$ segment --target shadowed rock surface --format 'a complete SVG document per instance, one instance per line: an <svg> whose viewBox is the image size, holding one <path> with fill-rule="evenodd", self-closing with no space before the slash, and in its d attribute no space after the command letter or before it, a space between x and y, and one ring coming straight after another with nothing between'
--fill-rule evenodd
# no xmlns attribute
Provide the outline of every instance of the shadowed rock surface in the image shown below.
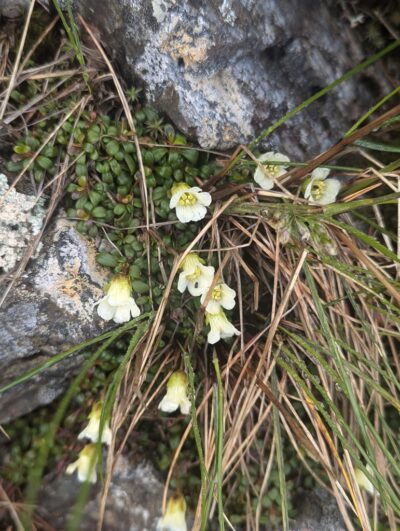
<svg viewBox="0 0 400 531"><path fill-rule="evenodd" d="M346 528L339 510L335 499L331 494L320 488L316 488L314 491L305 493L297 498L296 503L298 514L297 518L290 523L290 531L345 531Z"/></svg>
<svg viewBox="0 0 400 531"><path fill-rule="evenodd" d="M133 463L125 457L121 456L118 460L112 480L108 496L103 528L106 531L154 531L161 514L163 486L156 476L154 470L150 464L145 462ZM42 490L39 506L45 505L40 511L45 520L57 529L66 529L69 516L77 498L81 484L73 477L64 474L45 486ZM79 526L79 531L92 531L96 528L99 512L99 504L101 492L101 486L99 482L91 488L89 499L85 506L82 519Z"/></svg>
<svg viewBox="0 0 400 531"><path fill-rule="evenodd" d="M145 86L145 95L180 128L198 140L203 147L224 149L251 140L265 128L297 105L359 63L364 57L360 44L353 38L348 23L340 17L336 1L316 2L309 0L208 0L204 2L178 2L174 0L110 0L106 2L82 0L77 3L82 14L89 24L99 32L101 42L119 65L123 76ZM356 119L376 100L384 73L380 70L376 79L370 71L345 83L294 118L271 139L272 146L297 157L324 149L337 140Z"/></svg>
<svg viewBox="0 0 400 531"><path fill-rule="evenodd" d="M105 273L95 264L95 249L88 240L76 232L72 225L60 219L48 232L42 242L42 250L37 259L32 259L24 275L14 286L0 311L0 387L55 355L64 351L70 347L102 333L108 324L100 319L94 311L93 305L103 294L101 287L106 281ZM82 362L81 356L74 355L42 373L0 395L0 423L16 418L34 409L38 406L48 404L60 394L74 371Z"/></svg>

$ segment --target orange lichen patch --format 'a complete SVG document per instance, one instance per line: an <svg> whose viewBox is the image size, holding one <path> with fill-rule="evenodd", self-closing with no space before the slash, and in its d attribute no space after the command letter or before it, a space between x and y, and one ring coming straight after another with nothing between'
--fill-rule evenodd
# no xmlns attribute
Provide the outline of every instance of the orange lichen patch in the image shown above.
<svg viewBox="0 0 400 531"><path fill-rule="evenodd" d="M183 60L186 66L203 62L207 57L207 50L211 44L209 40L203 37L195 38L182 30L172 35L162 43L161 50L171 56L176 61Z"/></svg>
<svg viewBox="0 0 400 531"><path fill-rule="evenodd" d="M223 130L223 140L227 142L234 141L235 136L234 132L230 126L225 126Z"/></svg>
<svg viewBox="0 0 400 531"><path fill-rule="evenodd" d="M88 282L84 277L77 276L72 278L64 280L59 282L57 286L60 292L61 292L68 297L72 299L76 298L80 299L80 294L89 288L92 289L91 285ZM101 290L98 291L101 293Z"/></svg>

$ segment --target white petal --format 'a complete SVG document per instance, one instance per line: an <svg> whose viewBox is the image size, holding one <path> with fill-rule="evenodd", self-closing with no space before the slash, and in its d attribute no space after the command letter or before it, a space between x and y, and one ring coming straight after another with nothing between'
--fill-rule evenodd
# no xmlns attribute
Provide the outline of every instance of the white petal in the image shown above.
<svg viewBox="0 0 400 531"><path fill-rule="evenodd" d="M126 304L125 305L121 305L117 307L116 308L115 314L113 319L115 323L119 323L118 324L130 321L131 317L130 305Z"/></svg>
<svg viewBox="0 0 400 531"><path fill-rule="evenodd" d="M65 472L68 474L73 474L78 467L79 461L80 460L76 460L76 461L68 465Z"/></svg>
<svg viewBox="0 0 400 531"><path fill-rule="evenodd" d="M372 483L366 475L361 469L357 468L355 470L355 475L357 483L360 488L364 488L365 490L371 494L374 494L375 490L375 489ZM371 468L368 464L367 469ZM371 472L371 470L368 471Z"/></svg>
<svg viewBox="0 0 400 531"><path fill-rule="evenodd" d="M208 290L207 292L205 292L201 295L200 302L202 305L205 302L207 294L208 294Z"/></svg>
<svg viewBox="0 0 400 531"><path fill-rule="evenodd" d="M133 297L131 297L127 304L128 304L132 318L138 317L140 315L141 311L137 305Z"/></svg>
<svg viewBox="0 0 400 531"><path fill-rule="evenodd" d="M221 338L229 338L235 335L240 335L240 331L233 326L231 322L230 324L228 321L228 323L221 331Z"/></svg>
<svg viewBox="0 0 400 531"><path fill-rule="evenodd" d="M171 516L165 516L158 522L157 527L157 531L187 531L187 527L184 515L175 515Z"/></svg>
<svg viewBox="0 0 400 531"><path fill-rule="evenodd" d="M103 428L102 434L101 437L101 442L104 444L109 445L111 444L112 434L111 430L108 424L108 422L106 422Z"/></svg>
<svg viewBox="0 0 400 531"><path fill-rule="evenodd" d="M318 167L314 169L311 174L311 179L320 180L325 180L328 175L329 175L330 171L330 169L321 167Z"/></svg>
<svg viewBox="0 0 400 531"><path fill-rule="evenodd" d="M188 283L186 278L186 274L183 270L183 272L181 272L178 279L178 283L177 287L179 292L182 293L185 291L188 285Z"/></svg>
<svg viewBox="0 0 400 531"><path fill-rule="evenodd" d="M287 156L281 153L276 152L275 154L274 152L270 158L271 161L282 162L290 162L290 158ZM283 168L286 167L282 165L281 167Z"/></svg>
<svg viewBox="0 0 400 531"><path fill-rule="evenodd" d="M202 275L202 279L206 284L211 285L214 276L215 270L216 269L212 266L207 266L201 265Z"/></svg>
<svg viewBox="0 0 400 531"><path fill-rule="evenodd" d="M269 190L273 188L274 186L274 180L266 175L264 173L262 169L258 167L257 168L254 174L254 179L257 184L259 184L260 187L265 190Z"/></svg>
<svg viewBox="0 0 400 531"><path fill-rule="evenodd" d="M190 400L186 398L187 399L181 400L180 405L180 410L183 415L187 415L190 413L191 409L191 404Z"/></svg>
<svg viewBox="0 0 400 531"><path fill-rule="evenodd" d="M203 220L207 213L207 211L206 207L199 203L196 204L189 208L191 208L191 221L198 221Z"/></svg>
<svg viewBox="0 0 400 531"><path fill-rule="evenodd" d="M196 196L198 200L201 204L205 206L209 206L211 204L212 200L211 195L207 192L202 192L197 194L196 195Z"/></svg>
<svg viewBox="0 0 400 531"><path fill-rule="evenodd" d="M266 162L270 160L274 160L273 158L275 154L275 153L271 151L272 152L267 152L260 155L257 159L258 161L262 162Z"/></svg>
<svg viewBox="0 0 400 531"><path fill-rule="evenodd" d="M281 177L282 176L286 174L287 173L286 169L282 166L279 166L279 168L278 172L275 176L275 178Z"/></svg>
<svg viewBox="0 0 400 531"><path fill-rule="evenodd" d="M97 474L95 465L93 462L93 465L89 471L89 466L84 468L82 467L78 468L78 480L83 483L84 482L88 481L91 483L96 483L97 479Z"/></svg>
<svg viewBox="0 0 400 531"><path fill-rule="evenodd" d="M114 315L116 311L116 307L109 304L108 299L107 297L104 297L100 302L97 308L97 312L98 314L102 319L109 320L113 319Z"/></svg>
<svg viewBox="0 0 400 531"><path fill-rule="evenodd" d="M189 282L188 283L188 290L191 295L195 297L200 296L208 289L211 284L205 287L198 281L192 282L193 281Z"/></svg>
<svg viewBox="0 0 400 531"><path fill-rule="evenodd" d="M214 344L218 342L221 338L220 331L211 329L209 332L207 337L209 345L210 344Z"/></svg>
<svg viewBox="0 0 400 531"><path fill-rule="evenodd" d="M314 203L321 205L326 205L335 202L341 186L341 184L339 180L332 178L330 178L325 180L325 189L322 197Z"/></svg>
<svg viewBox="0 0 400 531"><path fill-rule="evenodd" d="M97 425L97 429L93 429L93 424L89 422L89 423L84 430L83 430L79 433L78 438L80 440L86 438L94 442L97 442L98 438L98 427Z"/></svg>
<svg viewBox="0 0 400 531"><path fill-rule="evenodd" d="M221 305L220 301L216 301L211 299L208 303L206 309L207 312L211 314L218 314L221 310Z"/></svg>
<svg viewBox="0 0 400 531"><path fill-rule="evenodd" d="M176 208L176 213L177 217L181 223L187 223L191 221L192 221L192 207L188 206L183 206L177 205Z"/></svg>
<svg viewBox="0 0 400 531"><path fill-rule="evenodd" d="M193 296L199 296L208 291L208 290L212 283L215 271L214 266L204 266L200 265L202 273L200 277L194 281L188 282L188 289L189 293Z"/></svg>
<svg viewBox="0 0 400 531"><path fill-rule="evenodd" d="M158 409L159 409L164 412L169 413L176 411L178 409L179 405L176 401L173 401L166 395L161 401L158 407Z"/></svg>
<svg viewBox="0 0 400 531"><path fill-rule="evenodd" d="M315 179L311 178L308 183L305 189L304 193L304 197L305 199L309 199L310 198L312 189L313 183Z"/></svg>
<svg viewBox="0 0 400 531"><path fill-rule="evenodd" d="M234 308L235 304L235 300L236 294L235 290L231 288L225 284L221 285L222 293L221 306L226 309L230 310Z"/></svg>
<svg viewBox="0 0 400 531"><path fill-rule="evenodd" d="M170 209L172 209L176 207L183 193L187 191L188 190L180 190L178 191L171 196L169 207L170 205Z"/></svg>

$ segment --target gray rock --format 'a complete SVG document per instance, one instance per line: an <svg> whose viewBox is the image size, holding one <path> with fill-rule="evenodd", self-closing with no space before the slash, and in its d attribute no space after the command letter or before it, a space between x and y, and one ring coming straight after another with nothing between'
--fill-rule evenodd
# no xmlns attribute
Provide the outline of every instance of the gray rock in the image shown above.
<svg viewBox="0 0 400 531"><path fill-rule="evenodd" d="M94 303L103 295L102 287L106 281L105 271L96 265L94 245L74 230L72 223L60 219L49 231L42 241L42 249L38 258L32 260L25 273L12 289L0 311L0 388L13 379L68 348L103 332L109 324L98 317L93 307ZM82 357L73 355L44 372L0 395L0 423L16 418L41 405L48 404L60 394L76 368L82 363Z"/></svg>
<svg viewBox="0 0 400 531"><path fill-rule="evenodd" d="M290 527L290 531L345 531L346 528L340 512L334 497L328 492L318 487L314 492L303 493L295 502L298 511L298 515L295 521L291 522Z"/></svg>
<svg viewBox="0 0 400 531"><path fill-rule="evenodd" d="M22 257L26 248L33 236L39 233L42 226L45 211L43 198L37 199L33 196L18 192L13 188L10 189L6 176L0 173L0 201L1 205L0 212L0 272L8 272L12 270L16 264Z"/></svg>
<svg viewBox="0 0 400 531"><path fill-rule="evenodd" d="M203 147L224 149L251 140L264 129L297 105L357 64L364 56L360 44L355 41L347 24L340 16L336 2L315 2L311 0L217 0L179 2L175 0L111 0L104 2L81 0L77 2L83 17L99 32L101 42L119 64L121 73L129 80L144 85L146 96L182 130L198 140ZM350 80L308 108L270 139L273 147L296 157L318 152L337 140L363 111L367 110L380 91L383 74L381 68L376 80L371 72L362 75L369 84L368 90L360 77Z"/></svg>
<svg viewBox="0 0 400 531"><path fill-rule="evenodd" d="M20 16L24 14L24 12L28 9L30 4L30 0L0 0L0 15L9 18L15 18Z"/></svg>
<svg viewBox="0 0 400 531"><path fill-rule="evenodd" d="M134 463L122 455L118 460L111 484L108 496L103 529L107 531L151 531L156 529L157 522L161 515L161 509L163 486L156 476L154 470L150 464L146 462ZM65 529L72 509L76 500L80 485L75 478L64 474L45 486L42 490L39 502L39 509L44 519L56 529ZM79 527L80 531L95 531L99 512L99 505L101 489L99 481L91 490L88 502L86 504Z"/></svg>

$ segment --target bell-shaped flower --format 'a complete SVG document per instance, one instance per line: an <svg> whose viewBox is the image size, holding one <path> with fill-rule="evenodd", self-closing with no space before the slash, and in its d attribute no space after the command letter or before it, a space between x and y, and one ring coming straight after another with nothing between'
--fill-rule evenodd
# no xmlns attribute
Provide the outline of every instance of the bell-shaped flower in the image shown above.
<svg viewBox="0 0 400 531"><path fill-rule="evenodd" d="M170 209L175 208L177 217L181 223L187 223L191 221L199 221L205 217L207 212L207 208L212 202L211 196L208 192L204 192L198 187L191 187L184 183L178 183L172 187L171 192Z"/></svg>
<svg viewBox="0 0 400 531"><path fill-rule="evenodd" d="M190 413L191 403L187 395L188 387L188 380L186 374L182 371L175 371L170 377L167 383L167 390L166 394L161 401L158 407L161 411L169 413L176 411L179 407L182 414L186 415Z"/></svg>
<svg viewBox="0 0 400 531"><path fill-rule="evenodd" d="M276 164L276 162L281 163L290 162L289 157L280 153L272 152L268 152L258 156L257 161L261 164L258 164L254 174L254 180L263 190L269 190L273 188L275 184L275 179L285 174L288 166L284 164ZM270 162L270 164L262 164L260 163Z"/></svg>
<svg viewBox="0 0 400 531"><path fill-rule="evenodd" d="M305 199L308 199L310 203L317 205L327 205L335 202L341 186L340 181L334 178L327 178L330 172L329 168L317 168L312 171L310 178L306 182L304 194Z"/></svg>
<svg viewBox="0 0 400 531"><path fill-rule="evenodd" d="M236 293L234 289L230 288L227 284L223 283L218 283L213 289L209 300L206 307L206 311L210 314L218 314L222 308L229 310L233 309L235 305L235 301ZM206 291L201 297L201 303L203 304L205 302L207 295Z"/></svg>
<svg viewBox="0 0 400 531"><path fill-rule="evenodd" d="M206 312L205 315L206 323L210 326L210 330L207 337L209 344L215 344L221 339L229 338L235 335L240 335L240 331L234 327L232 323L228 320L223 310L219 309L221 310L216 314Z"/></svg>
<svg viewBox="0 0 400 531"><path fill-rule="evenodd" d="M177 495L172 497L168 500L166 510L163 516L159 521L157 525L157 531L187 531L187 526L185 518L186 508L186 503L184 497L179 495Z"/></svg>
<svg viewBox="0 0 400 531"><path fill-rule="evenodd" d="M132 318L136 317L140 315L140 311L132 295L132 288L128 277L123 275L116 275L111 281L108 287L106 296L96 303L98 304L97 312L100 317L106 320L110 320L112 319L117 323L123 323L128 321Z"/></svg>
<svg viewBox="0 0 400 531"><path fill-rule="evenodd" d="M211 266L204 266L204 260L200 259L196 253L189 253L185 258L180 265L182 271L179 276L177 289L182 293L187 289L192 296L199 296L208 291L208 289L211 285L213 280L215 269Z"/></svg>
<svg viewBox="0 0 400 531"><path fill-rule="evenodd" d="M96 467L98 459L96 445L93 443L91 443L84 446L84 447L81 451L77 460L67 466L66 471L67 474L73 474L77 469L77 477L80 482L85 482L96 483L97 479Z"/></svg>
<svg viewBox="0 0 400 531"><path fill-rule="evenodd" d="M98 442L100 433L100 423L102 408L102 402L96 402L93 406L91 411L88 416L89 422L85 428L78 434L78 439L82 439L86 438L94 442ZM106 419L104 423L101 435L101 442L105 444L110 445L112 436L112 433L110 428L108 419Z"/></svg>
<svg viewBox="0 0 400 531"><path fill-rule="evenodd" d="M375 489L372 483L368 478L364 472L359 468L355 468L354 473L355 471L355 475L356 481L360 489L364 489L366 491L371 494L375 494ZM371 468L368 464L366 469L370 472L372 472Z"/></svg>

